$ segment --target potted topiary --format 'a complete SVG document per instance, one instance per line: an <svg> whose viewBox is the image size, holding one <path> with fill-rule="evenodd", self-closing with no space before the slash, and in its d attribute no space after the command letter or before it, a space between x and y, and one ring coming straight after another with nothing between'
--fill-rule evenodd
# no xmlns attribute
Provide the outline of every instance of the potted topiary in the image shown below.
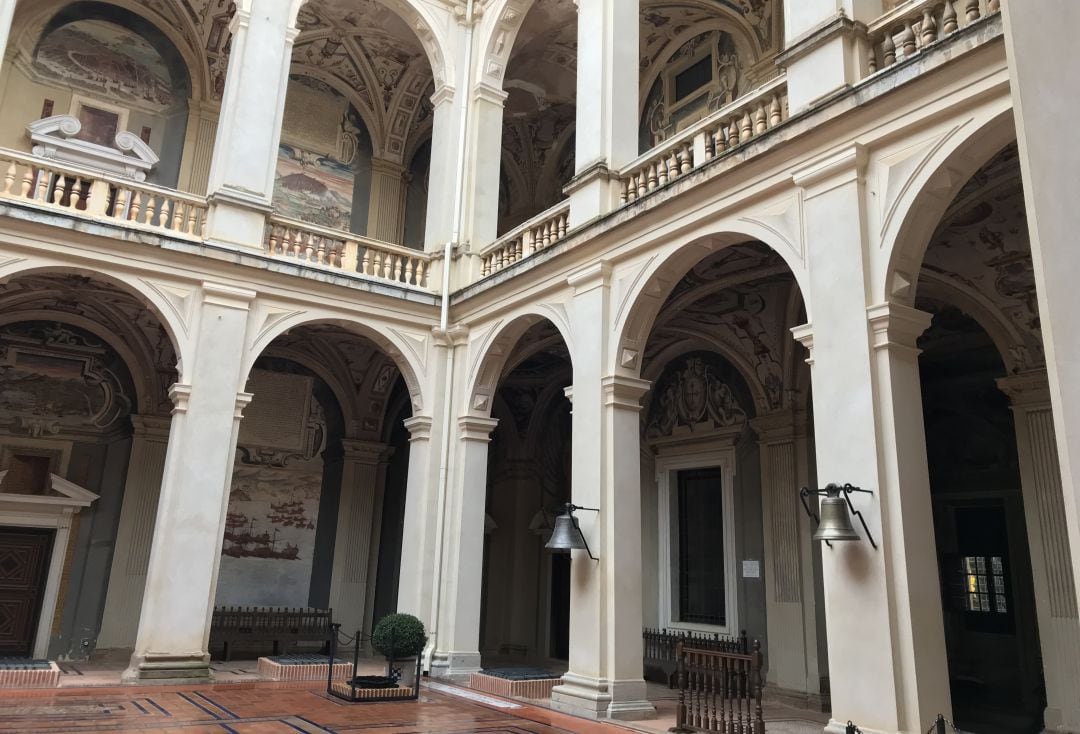
<svg viewBox="0 0 1080 734"><path fill-rule="evenodd" d="M375 627L371 639L372 647L387 658L387 677L399 678L402 684L410 687L414 684L417 668L416 661L428 642L423 623L413 615L402 613L393 613L382 618ZM395 663L402 663L395 669Z"/></svg>

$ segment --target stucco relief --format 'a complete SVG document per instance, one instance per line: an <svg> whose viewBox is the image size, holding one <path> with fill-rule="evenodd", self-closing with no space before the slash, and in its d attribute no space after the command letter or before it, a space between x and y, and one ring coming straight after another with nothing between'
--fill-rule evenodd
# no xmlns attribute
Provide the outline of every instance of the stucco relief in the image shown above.
<svg viewBox="0 0 1080 734"><path fill-rule="evenodd" d="M747 415L729 384L721 378L719 368L704 355L698 354L682 358L668 369L658 382L651 401L648 420L645 427L645 435L651 438L667 436L683 432L701 432L742 424L747 420Z"/></svg>

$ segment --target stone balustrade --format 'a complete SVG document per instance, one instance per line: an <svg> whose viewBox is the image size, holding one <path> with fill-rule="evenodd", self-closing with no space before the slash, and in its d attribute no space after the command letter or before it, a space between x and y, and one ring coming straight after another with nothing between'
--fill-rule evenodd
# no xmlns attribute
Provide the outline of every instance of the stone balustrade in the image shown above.
<svg viewBox="0 0 1080 734"><path fill-rule="evenodd" d="M84 169L8 150L0 150L0 170L4 171L0 186L0 199L25 202L79 216L134 228L164 232L178 237L202 239L208 207L205 199L176 191Z"/></svg>
<svg viewBox="0 0 1080 734"><path fill-rule="evenodd" d="M718 110L672 139L649 151L627 166L619 176L622 187L619 200L624 204L631 203L651 192L685 175L708 162L733 150L782 123L788 116L786 78L779 77Z"/></svg>
<svg viewBox="0 0 1080 734"><path fill-rule="evenodd" d="M430 257L427 253L359 236L351 233L275 216L269 221L265 243L270 255L298 260L306 263L349 272L354 272L376 279L389 281L427 290L430 267Z"/></svg>
<svg viewBox="0 0 1080 734"><path fill-rule="evenodd" d="M481 256L481 276L485 277L501 270L529 255L549 247L565 237L568 228L569 202L565 201L552 207L508 232L482 251Z"/></svg>
<svg viewBox="0 0 1080 734"><path fill-rule="evenodd" d="M898 7L871 24L868 29L869 48L868 69L871 74L889 67L914 55L924 48L955 33L986 16L999 12L1001 0L915 0Z"/></svg>

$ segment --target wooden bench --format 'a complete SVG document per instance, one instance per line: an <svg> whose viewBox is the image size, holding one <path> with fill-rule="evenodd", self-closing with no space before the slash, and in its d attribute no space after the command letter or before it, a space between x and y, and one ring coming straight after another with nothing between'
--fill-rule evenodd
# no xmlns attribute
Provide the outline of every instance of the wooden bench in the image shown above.
<svg viewBox="0 0 1080 734"><path fill-rule="evenodd" d="M748 642L745 630L737 637L732 637L687 630L659 629L644 628L643 633L643 657L644 679L666 685L671 689L676 689L678 685L677 677L678 659L676 648L679 643L701 650L735 653L748 653Z"/></svg>
<svg viewBox="0 0 1080 734"><path fill-rule="evenodd" d="M331 631L332 609L260 607L218 607L213 611L209 645L211 651L220 648L225 661L230 660L233 648L237 643L273 643L273 655L279 655L284 644L294 644L298 642L322 642L326 651Z"/></svg>

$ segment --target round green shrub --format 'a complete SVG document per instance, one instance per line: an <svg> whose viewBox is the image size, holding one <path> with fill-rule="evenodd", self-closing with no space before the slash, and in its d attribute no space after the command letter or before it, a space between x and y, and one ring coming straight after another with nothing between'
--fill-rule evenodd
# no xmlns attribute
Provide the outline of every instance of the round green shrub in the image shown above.
<svg viewBox="0 0 1080 734"><path fill-rule="evenodd" d="M383 617L376 626L373 632L371 641L374 649L390 660L416 657L424 650L427 640L423 623L413 615L401 613L394 613Z"/></svg>

